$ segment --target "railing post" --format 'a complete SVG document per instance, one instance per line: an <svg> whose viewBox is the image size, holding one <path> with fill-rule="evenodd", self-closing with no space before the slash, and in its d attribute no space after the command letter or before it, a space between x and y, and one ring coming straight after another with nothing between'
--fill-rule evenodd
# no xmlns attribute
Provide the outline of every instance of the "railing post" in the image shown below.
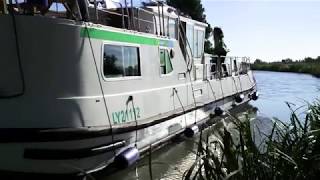
<svg viewBox="0 0 320 180"><path fill-rule="evenodd" d="M159 2L157 2L158 10L159 24L159 34L161 37L162 33L161 20L160 10L160 6Z"/></svg>
<svg viewBox="0 0 320 180"><path fill-rule="evenodd" d="M179 43L180 41L180 35L179 37L180 29L180 16L178 15L176 27L177 29L177 39Z"/></svg>
<svg viewBox="0 0 320 180"><path fill-rule="evenodd" d="M131 19L132 29L135 30L136 30L134 19L134 15L133 4L133 0L130 1L131 7Z"/></svg>
<svg viewBox="0 0 320 180"><path fill-rule="evenodd" d="M140 10L141 9L137 8L137 17L138 27L137 28L139 29L136 29L140 32L141 29L140 24Z"/></svg>
<svg viewBox="0 0 320 180"><path fill-rule="evenodd" d="M128 26L128 29L131 29L131 25L130 20L131 22L130 17L129 10L127 4L127 0L124 0L125 4L125 6L127 13L127 18L128 24L127 22Z"/></svg>
<svg viewBox="0 0 320 180"><path fill-rule="evenodd" d="M96 24L98 21L98 13L97 6L97 2L98 1L94 0L94 4L95 14L95 18Z"/></svg>
<svg viewBox="0 0 320 180"><path fill-rule="evenodd" d="M157 24L156 17L153 13L154 24L156 32L155 31L156 35L158 35L158 29Z"/></svg>
<svg viewBox="0 0 320 180"><path fill-rule="evenodd" d="M161 3L162 11L162 16L163 30L163 35L166 36L165 29L164 16L164 7L163 3Z"/></svg>

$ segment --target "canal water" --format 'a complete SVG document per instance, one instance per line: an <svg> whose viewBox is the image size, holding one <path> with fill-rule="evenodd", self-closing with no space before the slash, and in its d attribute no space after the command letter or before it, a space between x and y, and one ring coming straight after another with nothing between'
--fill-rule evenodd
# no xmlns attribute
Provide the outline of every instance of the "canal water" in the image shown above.
<svg viewBox="0 0 320 180"><path fill-rule="evenodd" d="M260 96L259 100L250 102L248 105L241 108L240 113L235 113L239 116L246 112L253 112L257 116L271 117L276 117L284 121L288 121L290 114L290 110L287 105L286 102L290 103L293 109L296 109L306 104L313 101L320 96L320 79L307 74L286 73L259 71L254 72L258 85ZM149 165L151 160L152 168L152 178L159 180L177 180L182 178L183 174L193 163L195 159L195 141L197 141L197 137L190 139L186 139L182 138L170 143L152 154L150 159L148 155L140 161L137 166L121 171L115 173L111 175L107 175L102 172L94 179L105 180L111 179L118 180L147 180L151 179Z"/></svg>

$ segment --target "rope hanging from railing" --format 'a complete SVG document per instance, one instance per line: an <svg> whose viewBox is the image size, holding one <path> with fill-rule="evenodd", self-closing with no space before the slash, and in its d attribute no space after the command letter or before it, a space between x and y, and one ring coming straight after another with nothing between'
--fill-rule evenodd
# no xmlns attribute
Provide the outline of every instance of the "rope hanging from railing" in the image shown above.
<svg viewBox="0 0 320 180"><path fill-rule="evenodd" d="M87 26L87 23L85 23L85 32L87 32L87 35L89 42L94 63L96 72L98 79L99 85L102 95L102 97L106 112L108 120L110 130L111 134L112 145L113 143L114 145L114 139L113 128L109 112L107 104L103 87L99 73L98 63L97 62L93 48L93 47L90 35L89 30ZM116 155L115 151L112 152L114 152L114 156Z"/></svg>

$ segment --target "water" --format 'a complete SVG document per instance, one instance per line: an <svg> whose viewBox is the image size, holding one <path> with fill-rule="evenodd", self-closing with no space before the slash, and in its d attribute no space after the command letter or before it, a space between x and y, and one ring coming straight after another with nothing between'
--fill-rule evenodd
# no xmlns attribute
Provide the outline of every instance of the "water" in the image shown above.
<svg viewBox="0 0 320 180"><path fill-rule="evenodd" d="M284 121L288 120L290 115L290 110L285 102L288 102L292 104L292 108L295 109L305 105L309 102L313 102L316 98L320 97L320 79L307 74L287 73L276 72L260 71L256 71L254 74L257 81L259 90L260 96L259 100L254 102L250 102L251 105L258 108L259 114L264 116L271 117L276 117Z"/></svg>
<svg viewBox="0 0 320 180"><path fill-rule="evenodd" d="M290 110L285 102L291 102L294 109L307 104L305 102L311 102L320 96L320 79L310 75L302 74L258 71L254 72L258 85L260 96L258 101L253 101L243 109L239 110L243 113L254 110L259 116L276 117L284 121L288 121L290 114ZM173 142L152 154L152 175L153 179L166 180L177 180L181 178L186 170L192 165L195 160L194 150L196 146L194 142L198 139L196 137L192 139L183 139L177 142ZM132 168L117 172L111 175L100 174L97 179L105 180L109 179L126 180L147 180L151 179L149 171L149 158L146 157L138 163L138 168L132 167ZM236 114L241 115L241 112Z"/></svg>

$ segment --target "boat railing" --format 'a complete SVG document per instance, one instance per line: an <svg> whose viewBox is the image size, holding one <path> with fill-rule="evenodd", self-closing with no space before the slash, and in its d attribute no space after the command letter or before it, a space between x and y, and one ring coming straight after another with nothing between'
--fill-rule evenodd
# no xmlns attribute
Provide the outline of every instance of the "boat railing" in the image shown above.
<svg viewBox="0 0 320 180"><path fill-rule="evenodd" d="M227 56L218 56L212 55L209 67L211 67L210 71L211 75L211 77L216 78L222 78L232 76L236 76L244 74L247 74L250 69L250 58L248 57Z"/></svg>
<svg viewBox="0 0 320 180"><path fill-rule="evenodd" d="M132 6L128 7L127 5L117 1L113 1L118 8L110 8L98 6L97 1L88 1L88 18L83 18L80 12L79 6L76 0L72 5L74 6L69 8L67 3L63 4L61 0L54 0L45 6L40 6L37 4L28 3L27 1L23 1L11 0L10 1L4 0L0 0L0 14L4 14L13 13L16 15L37 15L50 17L55 18L71 19L79 21L88 21L103 25L132 30L142 32L154 34L158 34L158 28L156 23L157 21L155 13L149 10L144 7L136 7ZM55 8L52 2L56 3Z"/></svg>
<svg viewBox="0 0 320 180"><path fill-rule="evenodd" d="M134 30L140 32L145 32L155 34L159 33L158 32L157 26L155 24L156 19L155 14L149 11L136 7L132 7L133 11L128 12L130 11L125 12L125 7L124 9L121 5L120 8L116 9L109 9L105 8L97 9L98 12L96 17L93 20L92 18L93 22L96 18L96 23L98 23L104 25L119 27L119 21L117 20L121 20L121 28L125 29ZM151 18L148 19L140 17L142 13L148 14ZM120 19L113 17L115 21L112 21L112 16L116 16L122 18ZM141 23L145 25L142 27ZM149 27L150 29L146 28Z"/></svg>
<svg viewBox="0 0 320 180"><path fill-rule="evenodd" d="M120 8L115 9L99 8L98 9L92 8L91 7L89 11L91 16L90 21L94 21L95 23L114 27L120 28L142 32L154 34L158 33L157 25L155 24L156 20L156 17L154 13L144 9L137 7L132 7L128 8L124 8L122 4L119 1L118 5L119 3ZM148 16L147 18L141 18L141 15ZM94 12L97 11L96 15Z"/></svg>

